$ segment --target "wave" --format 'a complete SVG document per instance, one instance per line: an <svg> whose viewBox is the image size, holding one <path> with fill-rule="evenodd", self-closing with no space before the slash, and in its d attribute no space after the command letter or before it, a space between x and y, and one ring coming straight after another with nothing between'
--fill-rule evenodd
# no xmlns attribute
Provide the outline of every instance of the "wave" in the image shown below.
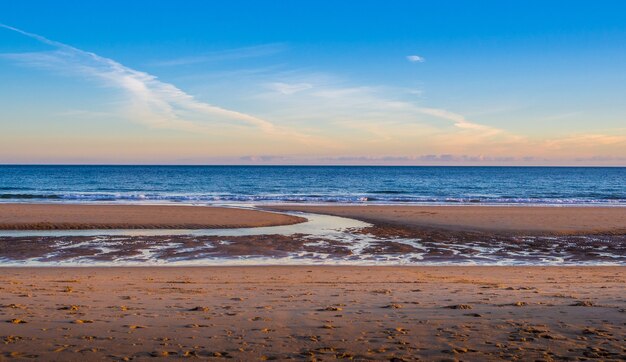
<svg viewBox="0 0 626 362"><path fill-rule="evenodd" d="M368 191L367 194L407 194L407 192L406 191L392 190L375 190L373 191Z"/></svg>
<svg viewBox="0 0 626 362"><path fill-rule="evenodd" d="M154 193L79 193L75 192L63 193L45 193L8 193L0 194L0 200L38 200L78 202L117 202L163 202L186 203L266 203L270 202L285 203L338 203L357 204L370 203L379 204L398 203L421 204L537 204L560 205L626 205L626 198L613 195L592 198L588 197L533 197L495 196L476 197L462 196L449 197L433 196L399 196L395 193L378 193L333 195L309 194L260 194L256 195L248 194L244 195L224 194L176 194Z"/></svg>

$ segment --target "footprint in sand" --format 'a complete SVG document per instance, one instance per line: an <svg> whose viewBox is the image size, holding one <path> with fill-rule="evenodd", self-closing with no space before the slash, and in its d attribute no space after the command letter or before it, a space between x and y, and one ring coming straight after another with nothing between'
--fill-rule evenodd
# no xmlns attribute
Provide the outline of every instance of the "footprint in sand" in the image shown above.
<svg viewBox="0 0 626 362"><path fill-rule="evenodd" d="M28 323L24 320L15 318L16 319L12 319L7 321L8 323L17 324L23 324Z"/></svg>
<svg viewBox="0 0 626 362"><path fill-rule="evenodd" d="M457 305L451 305L443 307L444 308L450 309L467 310L472 309L472 306L465 304L459 304Z"/></svg>

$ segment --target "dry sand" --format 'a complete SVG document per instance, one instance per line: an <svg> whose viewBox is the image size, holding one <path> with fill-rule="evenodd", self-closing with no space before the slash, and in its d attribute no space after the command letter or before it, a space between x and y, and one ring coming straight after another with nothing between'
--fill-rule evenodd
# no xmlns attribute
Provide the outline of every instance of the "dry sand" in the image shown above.
<svg viewBox="0 0 626 362"><path fill-rule="evenodd" d="M376 224L380 223L406 227L429 228L462 231L478 231L535 234L555 233L562 234L588 234L607 233L622 234L626 233L626 207L550 207L528 206L513 207L479 206L323 206L297 205L277 205L268 209L279 211L297 211L326 214L358 219Z"/></svg>
<svg viewBox="0 0 626 362"><path fill-rule="evenodd" d="M177 359L184 356L210 360L226 358L241 361L268 359L325 360L348 358L359 360L458 360L481 361L504 360L626 360L626 279L623 267L285 267L111 268L4 268L0 277L0 358L19 357L47 360L80 361L105 359L112 360Z"/></svg>
<svg viewBox="0 0 626 362"><path fill-rule="evenodd" d="M9 230L60 229L182 229L256 227L292 224L302 222L306 219L282 214L233 208L193 206L155 205L98 205L54 204L0 204L0 229Z"/></svg>

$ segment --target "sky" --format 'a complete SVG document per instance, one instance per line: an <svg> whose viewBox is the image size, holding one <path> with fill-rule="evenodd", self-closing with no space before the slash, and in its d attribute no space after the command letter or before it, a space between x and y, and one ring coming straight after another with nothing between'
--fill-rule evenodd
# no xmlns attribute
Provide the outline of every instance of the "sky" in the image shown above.
<svg viewBox="0 0 626 362"><path fill-rule="evenodd" d="M243 1L35 1L0 1L0 164L288 164L417 165L591 165L626 166L626 3L622 1Z"/></svg>

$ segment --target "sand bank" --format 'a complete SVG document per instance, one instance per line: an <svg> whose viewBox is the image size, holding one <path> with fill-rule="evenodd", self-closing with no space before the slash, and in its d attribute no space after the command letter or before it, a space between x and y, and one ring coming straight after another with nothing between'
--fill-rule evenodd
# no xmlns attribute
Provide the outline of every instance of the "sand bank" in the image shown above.
<svg viewBox="0 0 626 362"><path fill-rule="evenodd" d="M145 268L2 268L0 280L0 357L27 357L49 360L143 359L150 357L171 357L231 358L235 360L288 359L302 360L348 358L359 360L481 360L575 360L579 357L606 360L623 360L626 356L623 343L626 336L624 292L626 281L623 267L235 267Z"/></svg>
<svg viewBox="0 0 626 362"><path fill-rule="evenodd" d="M416 227L463 231L510 232L518 232L526 234L558 233L567 234L626 233L626 207L550 207L528 206L519 207L475 206L327 206L294 205L280 205L269 208L272 210L283 211L287 210L326 214L358 219L376 224L380 223L408 227Z"/></svg>
<svg viewBox="0 0 626 362"><path fill-rule="evenodd" d="M214 207L162 205L92 205L60 204L0 204L0 229L7 230L77 229L183 229L259 227L293 224L305 221L305 219L297 217L275 213L234 208Z"/></svg>

